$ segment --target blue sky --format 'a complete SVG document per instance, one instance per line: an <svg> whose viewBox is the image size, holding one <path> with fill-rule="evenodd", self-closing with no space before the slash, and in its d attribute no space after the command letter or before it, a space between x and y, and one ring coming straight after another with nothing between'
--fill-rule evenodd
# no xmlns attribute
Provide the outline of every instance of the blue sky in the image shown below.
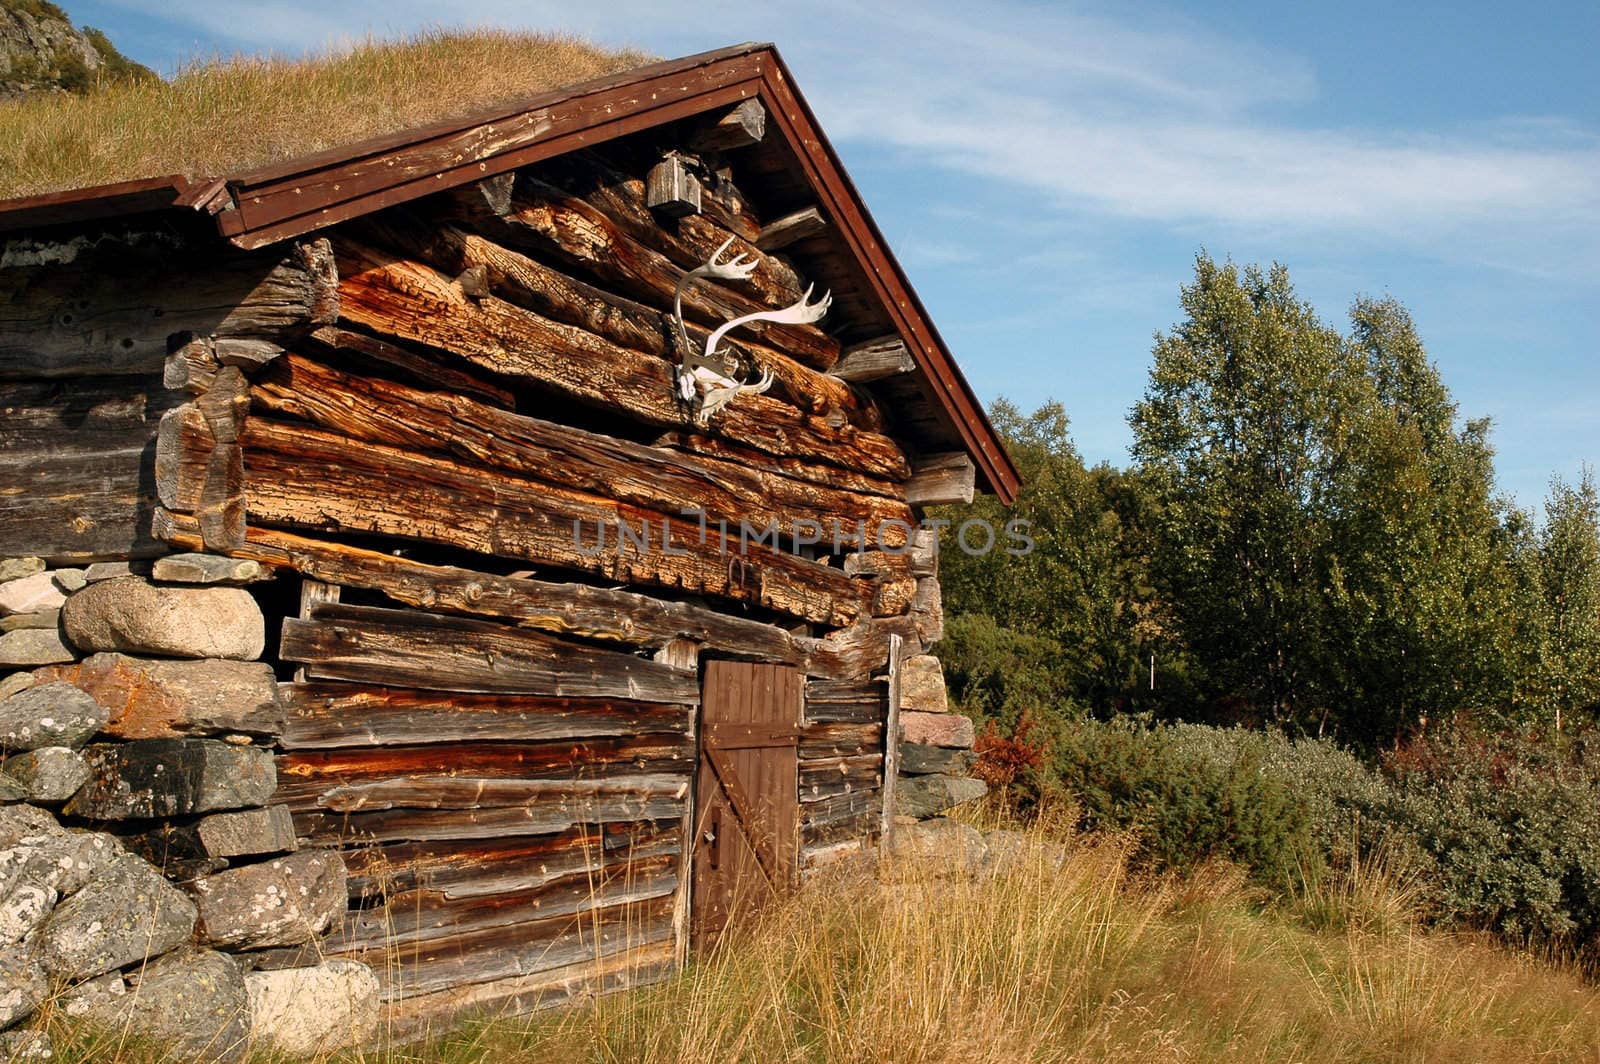
<svg viewBox="0 0 1600 1064"><path fill-rule="evenodd" d="M1028 408L1049 397L1064 402L1086 459L1126 462L1126 412L1143 391L1153 332L1171 327L1197 250L1243 262L1280 261L1326 320L1341 323L1356 294L1392 294L1409 307L1464 416L1492 416L1501 486L1526 508L1538 505L1552 473L1574 479L1600 450L1600 4L1379 3L1230 5L929 3L833 4L487 1L448 9L430 0L217 2L213 0L68 0L71 16L105 30L130 55L165 71L192 55L264 50L289 53L446 22L561 29L671 57L746 40L775 40L973 384L985 401L1004 394Z"/></svg>

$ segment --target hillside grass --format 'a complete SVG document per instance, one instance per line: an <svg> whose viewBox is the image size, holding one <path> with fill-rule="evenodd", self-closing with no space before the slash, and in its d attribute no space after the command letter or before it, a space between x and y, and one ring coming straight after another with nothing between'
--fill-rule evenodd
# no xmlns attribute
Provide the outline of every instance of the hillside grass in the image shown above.
<svg viewBox="0 0 1600 1064"><path fill-rule="evenodd" d="M370 40L303 59L245 55L190 63L171 79L113 83L82 96L54 94L0 104L0 199L155 176L220 177L386 134L491 110L561 86L574 84L653 61L643 52L606 50L572 37L496 30L434 31L397 42Z"/></svg>
<svg viewBox="0 0 1600 1064"><path fill-rule="evenodd" d="M1042 1061L1378 1061L1593 1060L1600 1055L1600 992L1571 969L1509 951L1486 938L1424 933L1410 920L1408 883L1384 870L1357 866L1269 900L1228 866L1210 866L1186 878L1147 879L1130 874L1125 841L1035 833L994 875L953 876L954 855L884 871L840 871L812 884L789 905L725 941L724 947L671 981L531 1017L487 1021L430 1041L332 1057L350 1064L565 1062L896 1061L978 1064ZM144 1062L147 1054L102 1043L58 1044L57 1059Z"/></svg>

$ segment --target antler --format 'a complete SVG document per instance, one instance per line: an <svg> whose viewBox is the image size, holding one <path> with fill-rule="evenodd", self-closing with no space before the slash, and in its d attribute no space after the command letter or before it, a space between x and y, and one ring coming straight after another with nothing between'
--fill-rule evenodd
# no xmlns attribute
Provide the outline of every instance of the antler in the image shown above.
<svg viewBox="0 0 1600 1064"><path fill-rule="evenodd" d="M728 263L717 263L718 258L732 245L735 237L731 236L712 253L707 262L688 271L681 276L676 286L674 296L674 319L683 351L692 350L684 323L682 307L682 295L692 281L701 277L718 280L737 281L747 280L759 264L758 258L741 254Z"/></svg>
<svg viewBox="0 0 1600 1064"><path fill-rule="evenodd" d="M831 292L826 294L814 304L809 301L815 285L810 285L800 299L793 305L778 310L757 312L736 318L718 327L710 336L706 344L705 354L708 358L714 356L719 342L727 334L741 325L761 321L783 324L808 324L820 320L827 312L831 305Z"/></svg>

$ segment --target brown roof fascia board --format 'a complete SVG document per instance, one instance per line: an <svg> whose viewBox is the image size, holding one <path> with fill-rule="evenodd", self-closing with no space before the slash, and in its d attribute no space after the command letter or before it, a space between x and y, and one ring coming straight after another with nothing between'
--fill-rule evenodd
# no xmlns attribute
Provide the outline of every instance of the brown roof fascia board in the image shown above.
<svg viewBox="0 0 1600 1064"><path fill-rule="evenodd" d="M225 234L238 245L252 248L424 195L501 173L547 158L754 96L771 50L766 46L748 45L655 65L520 102L516 110L425 129L294 162L293 166L253 172L228 182L238 210L219 216Z"/></svg>
<svg viewBox="0 0 1600 1064"><path fill-rule="evenodd" d="M181 175L163 176L0 201L0 232L142 214L177 208L200 208L220 186L215 182L193 182Z"/></svg>
<svg viewBox="0 0 1600 1064"><path fill-rule="evenodd" d="M905 274L888 247L859 194L775 48L764 72L762 97L768 108L769 120L776 123L795 147L818 200L865 269L873 288L911 350L939 406L946 412L975 461L983 481L1005 505L1014 501L1022 479L982 407L934 326Z"/></svg>

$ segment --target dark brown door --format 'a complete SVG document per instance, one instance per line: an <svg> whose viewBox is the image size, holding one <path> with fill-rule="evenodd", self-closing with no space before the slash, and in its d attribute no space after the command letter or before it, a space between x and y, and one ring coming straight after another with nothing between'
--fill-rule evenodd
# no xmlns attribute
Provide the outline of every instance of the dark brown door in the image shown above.
<svg viewBox="0 0 1600 1064"><path fill-rule="evenodd" d="M709 947L731 919L755 910L787 892L794 883L798 845L797 744L803 697L803 679L798 671L786 666L710 661L704 665L693 870L692 940L696 947Z"/></svg>

